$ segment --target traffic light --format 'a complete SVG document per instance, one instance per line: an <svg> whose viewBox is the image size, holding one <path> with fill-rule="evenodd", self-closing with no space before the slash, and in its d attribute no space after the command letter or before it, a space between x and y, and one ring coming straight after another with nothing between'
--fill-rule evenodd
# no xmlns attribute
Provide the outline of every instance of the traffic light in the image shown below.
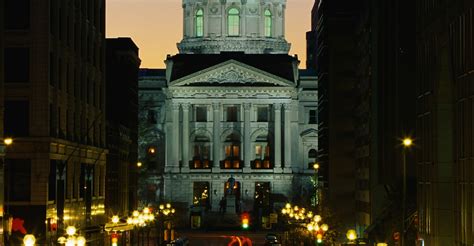
<svg viewBox="0 0 474 246"><path fill-rule="evenodd" d="M249 227L250 217L248 213L242 213L241 218L241 224L243 229L248 229Z"/></svg>
<svg viewBox="0 0 474 246"><path fill-rule="evenodd" d="M117 233L113 233L112 235L111 233L111 245L113 246L117 246L118 244L118 239L119 235Z"/></svg>
<svg viewBox="0 0 474 246"><path fill-rule="evenodd" d="M323 235L321 233L317 233L316 235L317 241L317 243L322 243L322 241Z"/></svg>

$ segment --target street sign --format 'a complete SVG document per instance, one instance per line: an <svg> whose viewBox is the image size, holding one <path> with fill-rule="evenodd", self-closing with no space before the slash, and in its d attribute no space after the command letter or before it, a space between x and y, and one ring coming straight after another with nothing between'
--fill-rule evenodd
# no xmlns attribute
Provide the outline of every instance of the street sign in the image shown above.
<svg viewBox="0 0 474 246"><path fill-rule="evenodd" d="M278 214L276 213L270 213L270 223L273 224L277 223L278 221Z"/></svg>
<svg viewBox="0 0 474 246"><path fill-rule="evenodd" d="M104 230L108 232L111 231L126 231L133 230L133 225L130 225L126 223L115 223L117 224L111 223L107 223L104 228Z"/></svg>

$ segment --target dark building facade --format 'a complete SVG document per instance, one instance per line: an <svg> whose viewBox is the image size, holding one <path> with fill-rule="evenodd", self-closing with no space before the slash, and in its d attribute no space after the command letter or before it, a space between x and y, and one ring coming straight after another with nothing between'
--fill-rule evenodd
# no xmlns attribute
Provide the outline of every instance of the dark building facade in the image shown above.
<svg viewBox="0 0 474 246"><path fill-rule="evenodd" d="M418 147L416 152L418 193L417 200L420 239L424 240L425 245L472 245L474 241L474 211L473 207L474 171L473 167L474 153L473 133L474 109L474 2L469 0L451 1L433 1L419 0L416 5L417 19L417 47L416 62L418 73L416 80L416 107L417 121L416 134Z"/></svg>
<svg viewBox="0 0 474 246"><path fill-rule="evenodd" d="M411 87L414 83L414 11L405 10L405 1L374 1L368 0L356 3L341 0L319 2L317 30L318 34L318 61L317 65L319 80L319 146L318 157L321 166L328 166L327 189L328 205L337 211L346 228L356 227L359 237L366 237L375 242L387 242L401 224L401 212L397 212L401 206L402 194L402 154L401 139L414 133L415 124L414 93ZM410 208L407 217L413 218L415 190L413 186L408 186L407 199ZM407 179L411 185L414 177L413 152L408 152L407 158L408 164Z"/></svg>
<svg viewBox="0 0 474 246"><path fill-rule="evenodd" d="M413 24L415 17L414 8L406 8L412 1L380 1L366 0L359 3L358 19L354 34L356 43L355 56L357 57L356 74L354 118L354 134L355 138L354 153L356 172L356 196L357 226L360 232L377 242L392 242L394 232L401 230L403 194L402 189L403 175L405 175L408 184L405 196L407 210L405 223L407 228L412 229L407 235L414 244L413 229L416 191L414 182L415 170L413 151L406 150L407 171L403 174L403 149L401 142L404 137L414 137L415 123L415 95L412 87L415 81L415 28Z"/></svg>
<svg viewBox="0 0 474 246"><path fill-rule="evenodd" d="M353 229L356 219L355 184L355 169L354 148L355 144L353 111L356 100L354 92L356 83L355 72L356 59L354 52L356 46L353 32L357 18L356 4L349 1L323 1L319 3L318 13L317 34L318 50L317 54L318 90L319 99L318 104L318 159L321 169L328 170L326 175L321 178L326 184L325 190L326 194L323 199L323 206L328 206L337 212L338 219L343 223L341 230Z"/></svg>
<svg viewBox="0 0 474 246"><path fill-rule="evenodd" d="M307 53L306 68L309 69L316 70L317 66L317 53L318 49L317 30L317 25L319 16L318 15L319 0L315 0L311 13L311 30L306 33L306 37L307 45L306 43L307 50L306 55Z"/></svg>
<svg viewBox="0 0 474 246"><path fill-rule="evenodd" d="M40 243L53 241L64 233L63 228L68 225L74 225L83 233L89 232L88 240L98 239L99 224L104 224L105 171L106 151L105 144L105 1L52 0L48 1L24 0L8 0L3 2L5 11L3 40L4 76L4 136L14 138L13 144L7 148L5 159L5 194L6 206L4 210L6 215L24 220L23 225L28 233L34 233ZM11 244L23 235L15 231L9 239Z"/></svg>
<svg viewBox="0 0 474 246"><path fill-rule="evenodd" d="M107 123L107 144L109 152L107 159L106 184L106 197L105 204L107 215L126 215L132 210L137 208L137 188L136 184L137 180L138 118L138 75L140 63L138 48L130 38L110 38L106 40L106 65L107 69L106 78L106 91L107 97L106 101Z"/></svg>

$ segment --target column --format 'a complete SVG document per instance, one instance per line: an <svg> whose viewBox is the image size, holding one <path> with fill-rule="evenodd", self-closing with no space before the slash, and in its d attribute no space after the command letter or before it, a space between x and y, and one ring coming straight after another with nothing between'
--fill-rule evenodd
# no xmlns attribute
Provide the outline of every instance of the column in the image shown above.
<svg viewBox="0 0 474 246"><path fill-rule="evenodd" d="M182 171L189 172L189 122L189 109L190 105L187 103L181 104L182 108L183 117L182 120L182 165L181 169Z"/></svg>
<svg viewBox="0 0 474 246"><path fill-rule="evenodd" d="M250 112L252 105L249 103L243 103L244 113L244 160L243 171L244 173L252 171L251 170L250 166L251 167L250 163L251 159L251 147L250 136L251 132L250 119Z"/></svg>
<svg viewBox="0 0 474 246"><path fill-rule="evenodd" d="M240 31L241 32L240 36L245 37L247 36L246 25L247 21L246 16L247 18L247 13L246 0L243 0L242 2L242 6L240 11L242 12L240 13L241 19L241 25L242 27Z"/></svg>
<svg viewBox="0 0 474 246"><path fill-rule="evenodd" d="M220 103L214 103L212 104L213 112L213 163L212 172L220 172L220 159L221 159L220 155L221 143L220 138L221 130L220 107Z"/></svg>
<svg viewBox="0 0 474 246"><path fill-rule="evenodd" d="M288 103L283 105L284 107L284 154L285 152L284 159L284 172L292 173L291 160L291 149L292 145L291 140L291 127L290 123L291 111L290 112L291 108L292 105Z"/></svg>
<svg viewBox="0 0 474 246"><path fill-rule="evenodd" d="M171 137L172 139L172 146L171 154L172 152L171 165L171 172L179 172L179 120L179 104L175 103L173 104L172 105L172 120L173 124L172 127L172 135L166 137Z"/></svg>
<svg viewBox="0 0 474 246"><path fill-rule="evenodd" d="M274 107L274 172L282 172L281 163L281 104L275 102Z"/></svg>
<svg viewBox="0 0 474 246"><path fill-rule="evenodd" d="M226 0L222 0L220 1L221 3L221 37L223 37L227 36L226 19L227 14L226 11Z"/></svg>

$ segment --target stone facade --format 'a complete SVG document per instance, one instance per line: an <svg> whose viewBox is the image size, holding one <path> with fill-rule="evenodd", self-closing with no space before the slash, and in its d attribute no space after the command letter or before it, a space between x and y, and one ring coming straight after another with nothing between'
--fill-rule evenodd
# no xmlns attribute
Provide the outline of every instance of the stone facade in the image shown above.
<svg viewBox="0 0 474 246"><path fill-rule="evenodd" d="M283 32L284 9L285 1L183 1L185 32L183 40L178 46L181 53L166 58L166 69L143 69L139 77L139 101L142 118L147 121L146 134L141 136L141 153L146 153L144 160L159 156L154 176L149 178L149 183L159 183L160 187L155 201L169 201L187 208L191 206L205 207L209 211L219 211L221 199L229 194L236 197L238 211L262 208L268 212L280 202L308 200L313 190L310 179L314 172L312 165L316 161L317 139L316 113L317 109L317 78L314 71L298 70L299 60L286 54L289 46L282 48L272 45L265 47L255 43L257 39L267 43L278 42L287 45ZM229 18L219 14L233 8L241 10L243 20L239 30L246 35L235 37L227 35L221 28L214 37L208 26L223 22ZM188 14L201 10L204 14L215 11L220 16L215 20L209 20L204 17L202 37L193 36L193 20ZM262 23L256 21L245 22L245 18L260 18L258 12L264 16L267 8L276 15L272 31L259 30ZM192 43L201 48L199 52L191 52L185 48ZM266 47L281 54L267 54ZM229 47L223 45L211 46L225 41ZM231 43L238 40L240 46L235 46ZM264 34L275 34L269 38Z"/></svg>
<svg viewBox="0 0 474 246"><path fill-rule="evenodd" d="M184 18L183 23L183 30L184 34L183 39L178 45L179 53L219 53L222 51L242 51L246 53L276 53L287 54L291 46L284 40L284 31L286 0L267 0L263 1L251 0L185 0L182 5ZM231 13L235 13L235 19Z"/></svg>
<svg viewBox="0 0 474 246"><path fill-rule="evenodd" d="M232 176L240 183L240 189L243 204L251 209L254 204L255 184L261 182L269 182L271 194L281 194L289 200L293 199L293 194L301 194L303 189L309 190L309 176L313 173L310 163L314 162L309 152L317 149L316 122L310 120L310 110L316 110L316 76L304 76L298 77L297 83L280 78L233 60L228 60L208 70L204 70L176 80L165 83L165 76L148 76L152 71L142 71L139 86L141 105L153 105L143 110L155 109L157 120L156 129L164 135L165 151L157 154L165 154L163 180L164 184L162 196L164 200L185 203L189 205L194 203L193 188L194 182L209 182L210 203L213 210L218 210L219 201L224 195L226 181ZM229 136L237 136L238 153L233 163L228 161ZM196 152L196 147L204 145L206 150L205 157ZM267 159L259 152L264 146L269 146ZM203 81L211 85L199 86ZM204 144L200 143L198 139L204 139ZM200 113L204 114L204 118L200 118Z"/></svg>

